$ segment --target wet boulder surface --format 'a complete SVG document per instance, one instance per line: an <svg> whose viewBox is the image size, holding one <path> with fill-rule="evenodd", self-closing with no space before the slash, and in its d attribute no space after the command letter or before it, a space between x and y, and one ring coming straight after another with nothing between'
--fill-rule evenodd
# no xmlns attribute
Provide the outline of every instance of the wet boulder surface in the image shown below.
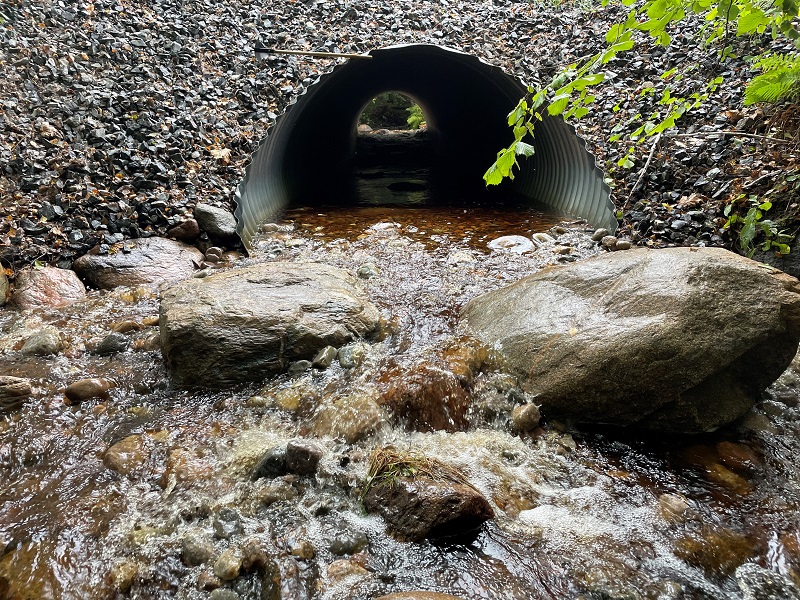
<svg viewBox="0 0 800 600"><path fill-rule="evenodd" d="M120 286L130 286L167 283L189 278L203 259L203 254L195 248L174 240L154 237L133 240L123 245L119 251L112 254L86 254L75 261L73 268L88 284L95 288L108 289Z"/></svg>
<svg viewBox="0 0 800 600"><path fill-rule="evenodd" d="M355 339L376 334L379 322L379 312L358 289L353 277L341 269L317 263L266 263L185 282L165 291L161 301L160 322L163 353L175 381L180 385L217 388L244 381L258 381L269 375L285 371L293 361L312 360L326 346L340 347Z"/></svg>
<svg viewBox="0 0 800 600"><path fill-rule="evenodd" d="M671 432L692 433L713 430L744 415L754 405L760 393L784 371L794 356L800 339L800 285L792 276L721 249L676 248L652 251L643 249L612 253L567 266L550 268L473 300L466 306L462 318L476 336L500 349L508 368L522 379L544 415L586 423L602 423Z"/></svg>

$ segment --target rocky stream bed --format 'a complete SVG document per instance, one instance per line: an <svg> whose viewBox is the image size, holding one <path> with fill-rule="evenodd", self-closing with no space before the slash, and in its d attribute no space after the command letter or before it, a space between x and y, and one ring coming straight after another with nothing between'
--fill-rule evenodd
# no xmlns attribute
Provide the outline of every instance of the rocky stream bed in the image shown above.
<svg viewBox="0 0 800 600"><path fill-rule="evenodd" d="M0 363L5 417L0 426L0 465L2 471L0 591L5 598L429 598L793 598L799 596L798 371L791 368L732 426L694 437L578 427L538 411L520 377L459 325L462 308L471 298L504 287L551 264L577 265L637 251L606 253L583 229L553 224L552 217L477 209L456 214L420 209L355 208L327 212L296 210L287 223L267 227L252 257L214 256L185 283L120 285L67 297L53 291L73 289L50 281L48 269L23 295L29 307L7 306L0 313ZM343 278L332 289L352 286L352 294L375 307L364 335L318 351L308 347L276 368L255 363L241 370L249 349L226 337L225 330L251 340L247 325L221 325L217 318L255 315L239 285L255 285L276 268L278 273L313 269ZM169 374L171 330L193 317L194 356L181 361L181 386ZM395 474L403 484L387 496L369 491L374 460L387 456L405 466ZM307 315L288 320L310 330L322 317L313 295L296 303ZM665 377L680 388L686 373L673 368ZM637 294L623 284L615 305ZM165 268L175 254L151 254ZM232 383L224 378L237 373L254 383ZM520 254L520 238L536 241ZM123 276L139 276L123 265Z"/></svg>

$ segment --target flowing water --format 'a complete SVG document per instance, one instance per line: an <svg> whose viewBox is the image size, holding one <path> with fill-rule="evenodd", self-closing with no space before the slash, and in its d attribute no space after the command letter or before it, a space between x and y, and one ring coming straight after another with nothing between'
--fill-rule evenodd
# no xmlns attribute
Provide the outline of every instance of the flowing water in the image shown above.
<svg viewBox="0 0 800 600"><path fill-rule="evenodd" d="M351 443L325 436L315 440L326 450L316 476L250 480L250 471L264 451L298 437L315 436L309 415L341 398L373 393L389 375L408 376L468 350L457 326L458 309L469 299L552 264L580 259L598 251L586 235L539 213L471 208L351 208L293 210L284 225L262 236L253 257L236 262L316 260L363 274L362 285L382 312L386 337L368 348L363 364L347 371L339 366L211 394L172 389L157 345L157 325L132 333L133 349L107 358L84 352L117 321L151 322L158 313L157 291L146 288L91 293L86 300L60 310L0 311L0 374L29 377L37 384L33 397L0 424L0 598L208 598L213 587L223 585L214 597L364 599L405 590L429 590L465 598L541 599L552 598L740 598L747 597L735 569L749 562L800 583L800 415L797 374L789 371L742 422L717 434L695 438L639 439L618 431L576 429L548 420L529 435L513 435L501 393L503 376L488 369L474 375L469 421L448 431L414 431L407 422L383 421L374 433ZM389 537L381 518L365 514L359 499L372 449L389 445L434 457L462 470L494 506L496 515L470 544L403 543ZM245 546L255 540L269 552L271 572L242 575L224 584L211 575L214 557L231 545ZM58 327L68 345L57 358L24 357L18 352L26 334L46 323ZM63 387L84 377L103 377L116 383L108 398L69 405L64 400ZM548 230L557 239L525 254L488 250L486 243L502 235L529 235ZM193 535L214 549L200 566L186 559L186 541ZM113 470L107 449L124 439L129 444ZM344 432L359 415L336 415Z"/></svg>

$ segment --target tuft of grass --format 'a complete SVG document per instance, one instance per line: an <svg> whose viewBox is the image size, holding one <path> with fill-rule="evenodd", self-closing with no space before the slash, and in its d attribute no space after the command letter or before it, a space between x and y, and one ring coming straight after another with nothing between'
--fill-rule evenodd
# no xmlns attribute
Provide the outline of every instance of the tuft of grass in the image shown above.
<svg viewBox="0 0 800 600"><path fill-rule="evenodd" d="M399 478L413 479L419 477L425 477L438 482L447 482L464 485L480 493L467 479L461 471L435 458L426 457L417 453L400 451L391 445L383 448L376 449L370 456L370 466L361 496L362 503L371 488L387 485L394 488Z"/></svg>

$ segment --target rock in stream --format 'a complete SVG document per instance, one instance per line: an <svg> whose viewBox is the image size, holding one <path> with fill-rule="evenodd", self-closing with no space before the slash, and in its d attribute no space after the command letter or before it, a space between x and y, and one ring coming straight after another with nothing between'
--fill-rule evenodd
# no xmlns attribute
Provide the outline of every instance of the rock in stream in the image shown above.
<svg viewBox="0 0 800 600"><path fill-rule="evenodd" d="M313 359L319 351L327 346L340 347L357 338L372 335L378 328L379 312L357 288L353 277L341 269L316 263L266 263L222 273L202 279L189 280L166 291L161 301L160 320L163 353L174 379L179 385L218 388L242 381L257 381L286 370L292 361Z"/></svg>
<svg viewBox="0 0 800 600"><path fill-rule="evenodd" d="M697 432L713 430L746 414L761 392L785 370L795 354L800 336L800 285L797 280L781 272L721 249L676 248L653 251L642 249L605 255L563 267L551 268L474 299L465 308L463 318L479 339L499 347L510 369L524 381L545 416L674 432Z"/></svg>

